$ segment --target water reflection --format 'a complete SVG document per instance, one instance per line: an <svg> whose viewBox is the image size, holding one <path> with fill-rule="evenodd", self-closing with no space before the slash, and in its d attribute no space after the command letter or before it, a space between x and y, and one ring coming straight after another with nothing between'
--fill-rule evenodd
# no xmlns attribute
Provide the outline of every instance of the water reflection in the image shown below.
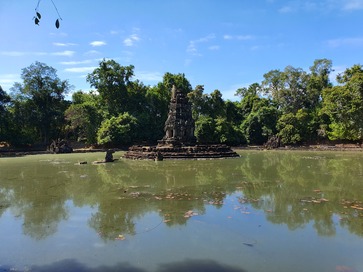
<svg viewBox="0 0 363 272"><path fill-rule="evenodd" d="M43 272L50 271L57 272L57 271L61 272L65 271L72 272L72 271L77 272L87 271L88 272L109 272L113 271L136 272L145 272L145 270L135 267L127 263L120 263L113 266L102 266L94 268L91 268L83 264L79 263L75 260L65 260L57 262L50 265L38 266L33 266L30 271L37 272ZM157 270L161 272L172 271L176 272L195 271L223 272L244 272L244 270L230 266L231 265L221 264L213 260L198 260L192 259L179 262L160 264ZM11 270L11 267L8 267L9 271ZM4 268L4 270L8 268Z"/></svg>
<svg viewBox="0 0 363 272"><path fill-rule="evenodd" d="M137 235L135 221L147 214L156 211L160 216L160 223L171 227L185 225L194 214L203 215L209 205L223 207L226 197L235 195L239 204L233 208L249 207L264 213L265 217L270 223L287 225L289 229L303 228L306 224L312 224L319 235L330 236L335 235L337 224L358 235L363 236L363 198L362 194L363 154L345 153L279 152L241 152L242 157L237 159L202 161L169 161L157 162L120 160L112 164L98 165L76 165L77 160L82 160L77 154L65 156L32 156L24 158L1 159L0 168L0 217L7 210L23 220L23 233L37 239L42 239L55 233L60 222L67 220L71 207L94 207L94 212L87 222L105 241L113 240L121 234ZM96 155L81 155L90 160Z"/></svg>

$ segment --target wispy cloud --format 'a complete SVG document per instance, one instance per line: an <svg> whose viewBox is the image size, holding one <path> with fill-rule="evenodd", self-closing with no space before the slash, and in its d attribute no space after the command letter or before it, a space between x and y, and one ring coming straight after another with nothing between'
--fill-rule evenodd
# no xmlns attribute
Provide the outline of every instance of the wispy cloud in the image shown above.
<svg viewBox="0 0 363 272"><path fill-rule="evenodd" d="M139 79L141 81L148 81L157 82L162 81L163 75L159 72L151 72L141 71L139 72L135 72L135 77Z"/></svg>
<svg viewBox="0 0 363 272"><path fill-rule="evenodd" d="M98 67L91 66L93 67L90 66L86 67L78 67L68 68L64 69L65 72L78 73L87 73L91 72Z"/></svg>
<svg viewBox="0 0 363 272"><path fill-rule="evenodd" d="M6 90L10 89L14 84L16 82L20 82L20 78L19 74L0 74L0 84L3 89Z"/></svg>
<svg viewBox="0 0 363 272"><path fill-rule="evenodd" d="M87 56L94 55L98 55L102 53L96 50L90 50L86 52L83 54Z"/></svg>
<svg viewBox="0 0 363 272"><path fill-rule="evenodd" d="M321 1L315 0L306 1L304 0L294 0L288 2L277 10L281 13L292 13L302 11L306 12L317 11L325 11L323 12L330 11L339 10L344 11L348 11L363 10L363 0L319 0Z"/></svg>
<svg viewBox="0 0 363 272"><path fill-rule="evenodd" d="M51 53L51 54L55 56L61 56L72 57L76 52L74 51L66 50L64 51L57 52Z"/></svg>
<svg viewBox="0 0 363 272"><path fill-rule="evenodd" d="M218 45L211 45L213 46L209 46L208 49L212 51L215 51L220 49L220 46Z"/></svg>
<svg viewBox="0 0 363 272"><path fill-rule="evenodd" d="M341 38L329 40L327 41L328 45L328 46L333 47L350 46L363 46L363 37L356 37L352 38Z"/></svg>
<svg viewBox="0 0 363 272"><path fill-rule="evenodd" d="M206 43L210 41L215 39L216 38L215 34L210 34L208 35L203 37L195 40L191 40L189 43L187 48L187 52L195 56L202 56L202 55L198 50L198 45L202 43Z"/></svg>
<svg viewBox="0 0 363 272"><path fill-rule="evenodd" d="M17 51L2 51L1 50L0 55L4 56L13 57L20 57L30 55L37 56L41 56L49 54L45 52L35 52Z"/></svg>
<svg viewBox="0 0 363 272"><path fill-rule="evenodd" d="M92 60L85 60L81 61L63 61L59 63L62 65L74 65L85 64L92 63Z"/></svg>
<svg viewBox="0 0 363 272"><path fill-rule="evenodd" d="M94 47L106 46L104 45L108 44L104 41L94 41L90 42L90 45Z"/></svg>
<svg viewBox="0 0 363 272"><path fill-rule="evenodd" d="M64 43L54 42L53 44L54 46L63 47L74 46L78 44L73 43Z"/></svg>
<svg viewBox="0 0 363 272"><path fill-rule="evenodd" d="M343 7L343 9L348 11L361 10L363 9L363 0L345 0L347 1L342 1L344 2Z"/></svg>
<svg viewBox="0 0 363 272"><path fill-rule="evenodd" d="M222 37L226 40L236 40L243 41L250 40L254 39L254 36L250 35L229 35L227 34Z"/></svg>
<svg viewBox="0 0 363 272"><path fill-rule="evenodd" d="M135 45L135 42L138 42L140 40L140 36L139 38L138 34L133 34L124 39L123 44L128 47L131 47Z"/></svg>
<svg viewBox="0 0 363 272"><path fill-rule="evenodd" d="M301 10L306 11L312 11L317 10L324 7L324 1L308 1L294 0L296 1L291 1L286 4L287 5L282 6L279 10L280 13L289 13L296 12Z"/></svg>

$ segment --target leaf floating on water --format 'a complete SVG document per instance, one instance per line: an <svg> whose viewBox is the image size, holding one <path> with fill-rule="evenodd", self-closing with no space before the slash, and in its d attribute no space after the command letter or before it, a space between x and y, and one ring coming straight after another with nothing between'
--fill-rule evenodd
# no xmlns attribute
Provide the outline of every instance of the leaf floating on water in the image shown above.
<svg viewBox="0 0 363 272"><path fill-rule="evenodd" d="M119 236L114 239L116 240L125 240L126 239L125 236L120 234L121 235L117 235Z"/></svg>
<svg viewBox="0 0 363 272"><path fill-rule="evenodd" d="M358 210L363 210L363 207L356 205L352 205L351 208Z"/></svg>
<svg viewBox="0 0 363 272"><path fill-rule="evenodd" d="M241 243L249 247L253 247L254 245L255 244L245 242Z"/></svg>
<svg viewBox="0 0 363 272"><path fill-rule="evenodd" d="M191 210L190 210L188 211L184 214L185 219L186 218L187 218L198 215L199 214Z"/></svg>

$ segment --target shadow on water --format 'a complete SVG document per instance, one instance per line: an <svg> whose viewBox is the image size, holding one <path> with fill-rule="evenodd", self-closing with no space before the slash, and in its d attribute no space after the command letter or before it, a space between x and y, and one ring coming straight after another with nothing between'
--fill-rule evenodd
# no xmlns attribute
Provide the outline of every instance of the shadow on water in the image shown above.
<svg viewBox="0 0 363 272"><path fill-rule="evenodd" d="M55 262L51 264L42 266L33 266L23 271L36 272L50 272L48 271L57 272L108 272L116 271L131 272L145 272L147 271L133 266L127 263L120 263L113 266L101 266L94 268L89 267L75 260L71 259L67 259ZM184 271L193 272L245 272L245 270L237 268L227 265L219 263L213 260L207 260L187 259L183 261L170 263L160 264L156 271L163 272L167 272L171 271L176 272L186 272ZM0 272L20 271L22 270L16 270L9 266L0 266Z"/></svg>

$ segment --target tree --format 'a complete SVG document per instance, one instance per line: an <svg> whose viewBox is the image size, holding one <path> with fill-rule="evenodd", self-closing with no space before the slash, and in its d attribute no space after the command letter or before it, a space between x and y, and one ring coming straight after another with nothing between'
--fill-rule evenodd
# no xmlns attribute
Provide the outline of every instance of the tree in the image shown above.
<svg viewBox="0 0 363 272"><path fill-rule="evenodd" d="M127 88L131 83L131 79L134 74L134 65L122 66L114 60L104 60L99 63L99 67L87 76L87 82L90 82L91 87L95 87L100 96L100 106L105 112L106 116L116 116L121 113L125 112L128 104L128 93Z"/></svg>
<svg viewBox="0 0 363 272"><path fill-rule="evenodd" d="M114 116L108 119L106 119L102 122L97 134L97 140L99 144L107 146L128 145L132 143L136 135L137 123L137 119L128 113L124 113L116 117Z"/></svg>
<svg viewBox="0 0 363 272"><path fill-rule="evenodd" d="M191 85L190 83L185 76L186 75L181 73L177 74L172 74L167 72L167 73L164 74L163 79L163 83L166 89L171 90L174 84L177 89L185 94L187 94L193 90Z"/></svg>
<svg viewBox="0 0 363 272"><path fill-rule="evenodd" d="M65 112L65 118L69 123L66 129L71 132L77 141L85 141L86 144L93 144L97 143L97 132L101 122L102 113L98 110L97 103L98 97L93 93L84 93L81 91L77 91L72 96L72 103Z"/></svg>
<svg viewBox="0 0 363 272"><path fill-rule="evenodd" d="M328 136L330 140L354 140L363 141L363 70L361 65L354 65L353 67L346 69L344 73L337 75L337 81L343 85L326 88L323 92L323 102L322 113L327 114L330 118L331 123L329 125Z"/></svg>
<svg viewBox="0 0 363 272"><path fill-rule="evenodd" d="M64 96L71 88L71 87L67 80L61 80L57 75L57 70L41 62L36 62L28 67L23 69L21 76L23 83L15 83L11 89L15 102L14 111L15 109L14 115L19 117L19 112L25 118L22 120L29 129L34 131L39 135L33 139L35 140L47 144L50 138L57 138L59 137L64 125L64 112L69 103L65 101ZM17 122L17 118L13 121Z"/></svg>
<svg viewBox="0 0 363 272"><path fill-rule="evenodd" d="M270 99L258 96L260 85L255 83L246 88L242 88L237 91L238 95L242 95L242 99L240 103L239 102L242 116L240 127L243 134L246 139L247 143L252 144L262 144L266 142L268 138L276 133L276 124L278 116L278 112L276 106Z"/></svg>
<svg viewBox="0 0 363 272"><path fill-rule="evenodd" d="M10 96L3 90L1 86L0 87L0 142L5 141L3 140L8 140L9 134L8 128L9 122L9 113L7 109L7 105L10 101Z"/></svg>
<svg viewBox="0 0 363 272"><path fill-rule="evenodd" d="M203 115L197 120L195 124L196 128L195 129L195 135L199 143L208 144L213 143L217 143L218 141L217 136L215 132L216 128L216 124L213 118L212 117Z"/></svg>

